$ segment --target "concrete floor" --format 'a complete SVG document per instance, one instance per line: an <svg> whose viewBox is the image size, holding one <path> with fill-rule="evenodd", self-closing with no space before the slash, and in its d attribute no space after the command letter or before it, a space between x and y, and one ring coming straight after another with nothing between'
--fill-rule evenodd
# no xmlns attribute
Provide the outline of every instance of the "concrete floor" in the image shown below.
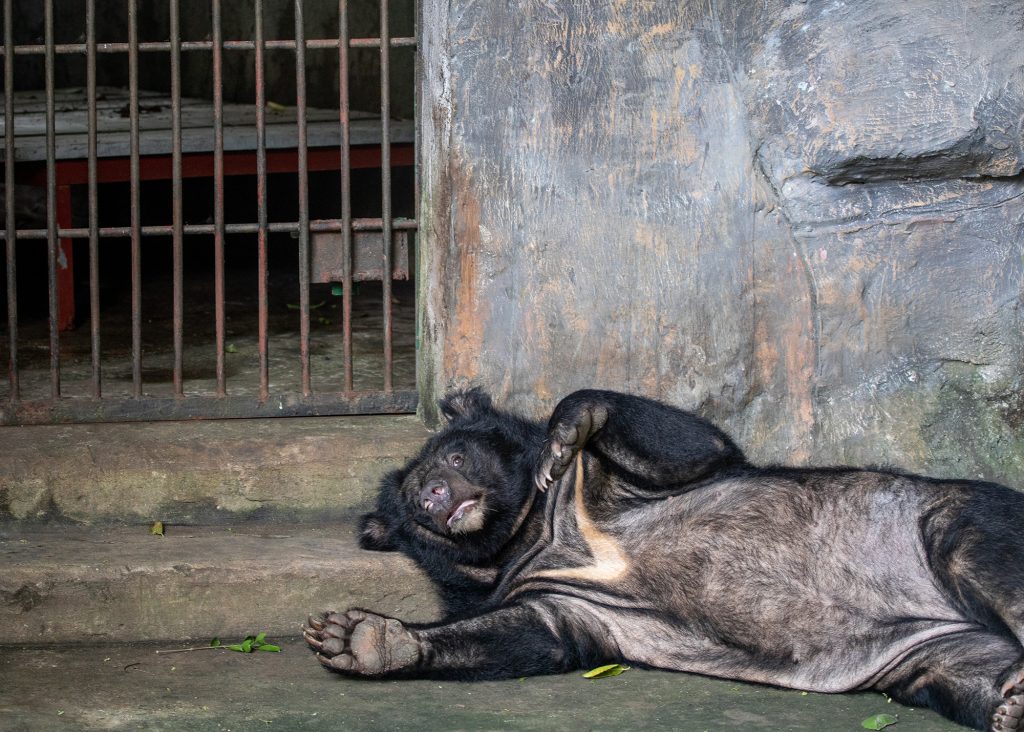
<svg viewBox="0 0 1024 732"><path fill-rule="evenodd" d="M697 730L862 730L862 720L881 712L899 717L893 732L949 731L962 729L931 712L888 703L880 693L837 695L808 694L683 674L632 670L618 677L592 681L575 674L498 682L370 681L350 680L322 670L299 639L280 640L283 652L245 655L225 650L159 655L154 650L177 647L172 644L99 645L66 648L6 648L0 656L0 728L8 731L85 729L144 730L446 730Z"/></svg>
<svg viewBox="0 0 1024 732"><path fill-rule="evenodd" d="M255 272L243 272L228 279L225 309L225 369L228 393L233 396L257 396L259 385L258 315ZM212 280L191 272L184 280L183 388L187 396L213 396L216 391L216 355ZM268 346L270 391L275 395L300 393L298 288L287 272L273 274L269 285ZM142 378L146 397L173 397L172 280L167 272L147 282L144 289ZM331 294L330 284L311 285L310 352L314 391L321 393L343 390L343 341L341 335L341 298ZM367 391L383 389L383 321L380 282L360 282L354 290L352 324L354 389ZM101 363L104 397L125 398L132 396L131 321L127 290L121 289L101 304ZM45 311L23 314L19 329L19 361L22 398L28 400L50 398L49 330ZM396 391L415 388L415 295L411 282L393 282L393 385ZM64 397L89 397L92 391L91 333L87 309L80 312L77 328L61 334L61 392ZM6 320L0 326L0 361L7 363ZM0 381L0 400L7 398L9 385L6 380Z"/></svg>

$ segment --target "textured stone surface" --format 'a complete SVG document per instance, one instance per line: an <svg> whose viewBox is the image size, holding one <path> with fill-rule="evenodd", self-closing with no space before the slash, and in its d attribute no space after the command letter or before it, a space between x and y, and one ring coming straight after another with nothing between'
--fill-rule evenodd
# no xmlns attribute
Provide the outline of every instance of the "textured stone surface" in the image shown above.
<svg viewBox="0 0 1024 732"><path fill-rule="evenodd" d="M797 1L665 3L428 2L424 3L423 163L423 404L451 385L486 384L506 404L543 416L563 394L583 386L611 387L654 396L707 415L730 431L756 460L798 463L892 464L932 474L995 478L1024 488L1024 316L1020 307L1024 272L1024 9L1017 0L937 5L925 0Z"/></svg>
<svg viewBox="0 0 1024 732"><path fill-rule="evenodd" d="M375 497L380 477L415 453L430 434L415 416L199 421L194 422L13 427L0 427L0 519L68 519L81 522L98 521L206 523L252 517L297 516L322 520L346 516L367 507Z"/></svg>
<svg viewBox="0 0 1024 732"><path fill-rule="evenodd" d="M378 682L348 679L324 671L301 642L284 640L282 653L244 654L216 651L156 656L155 648L174 648L174 644L59 648L5 648L0 655L0 727L11 732L79 729L212 730L408 730L423 731L500 730L642 729L646 731L823 730L861 730L861 720L882 713L898 716L898 732L951 732L964 729L928 711L903 707L876 693L841 695L808 694L685 674L633 670L613 678L590 681L577 674L477 683L424 680Z"/></svg>
<svg viewBox="0 0 1024 732"><path fill-rule="evenodd" d="M261 631L274 635L296 635L307 613L327 608L371 607L385 613L423 622L436 617L437 607L431 587L412 562L397 554L367 552L356 548L354 523L306 526L266 522L228 527L168 527L164 537L151 535L147 527L57 527L26 529L23 525L0 529L0 625L3 643L65 643L169 639L193 639L203 643L215 636L240 636Z"/></svg>

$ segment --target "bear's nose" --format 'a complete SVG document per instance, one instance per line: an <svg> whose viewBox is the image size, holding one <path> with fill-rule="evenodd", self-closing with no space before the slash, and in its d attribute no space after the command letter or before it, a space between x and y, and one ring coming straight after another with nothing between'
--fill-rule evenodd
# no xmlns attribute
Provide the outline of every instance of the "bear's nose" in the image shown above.
<svg viewBox="0 0 1024 732"><path fill-rule="evenodd" d="M435 502L440 503L446 502L450 496L450 490L447 482L442 479L434 479L427 482L424 486L421 492L421 503L426 510L431 510Z"/></svg>

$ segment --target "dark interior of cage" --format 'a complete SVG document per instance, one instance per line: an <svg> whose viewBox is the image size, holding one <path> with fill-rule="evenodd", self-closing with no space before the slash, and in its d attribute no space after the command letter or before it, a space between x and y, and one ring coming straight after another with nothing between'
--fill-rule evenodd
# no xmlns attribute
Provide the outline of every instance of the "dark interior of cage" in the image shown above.
<svg viewBox="0 0 1024 732"><path fill-rule="evenodd" d="M393 389L412 389L415 384L415 230L395 232L392 257L401 257L409 276L392 280L386 308L383 275L360 277L351 286L352 390L377 392L385 387L385 317L390 313ZM224 236L224 372L229 396L257 395L260 381L258 236L250 231ZM267 235L267 356L270 394L301 394L301 241L296 232L274 231ZM184 395L214 395L217 360L214 235L203 232L182 237L182 374ZM99 351L104 399L133 395L132 243L130 237L102 236L98 243ZM142 395L158 397L172 396L174 370L173 237L147 234L139 242L141 359ZM52 395L47 239L19 239L16 248L17 359L21 399L49 399ZM312 390L315 394L345 390L344 284L338 281L308 284L309 352ZM93 396L93 336L88 237L73 239L75 320L59 334L61 397ZM338 50L312 48L306 51L306 105L312 109L339 109ZM379 117L381 93L379 49L353 48L349 54L350 107ZM270 50L265 53L264 92L270 107L297 106L294 51ZM343 205L340 170L308 171L308 213L310 220L341 220ZM270 172L266 177L267 220L271 224L300 221L298 172ZM257 223L257 175L225 176L223 217L227 225ZM350 217L376 219L382 217L382 173L378 165L352 168ZM410 119L413 105L413 48L391 50L390 119ZM215 183L211 177L185 177L180 185L183 224L212 224L215 219ZM254 104L254 52L224 52L224 103ZM174 192L171 180L142 180L138 193L141 227L172 224ZM125 181L97 185L98 227L131 226L131 186ZM181 97L212 98L211 53L182 53ZM408 157L390 170L391 211L393 218L415 218L415 174ZM18 185L16 225L20 229L46 228L46 188ZM145 91L169 93L168 52L139 53L139 88ZM101 41L125 41L124 3L97 4L97 38ZM209 38L209 4L181 0L182 40ZM33 2L15 1L15 43L39 43L41 12ZM167 40L167 2L140 4L140 40ZM252 38L252 4L223 2L224 37ZM98 85L127 88L128 53L109 53L97 58ZM15 90L44 89L44 57L24 54L15 59ZM316 4L307 7L306 36L330 38L337 30L337 7ZM350 10L349 36L374 36L380 32L377 4L353 3ZM85 86L82 55L57 54L54 67L57 88ZM82 3L72 3L55 18L57 42L82 40ZM282 3L263 3L267 38L295 39L292 14L273 10ZM72 186L72 228L89 227L87 185ZM392 35L412 34L412 2L391 3ZM6 364L10 355L8 317L0 321L0 355ZM0 278L3 303L8 300L6 278Z"/></svg>

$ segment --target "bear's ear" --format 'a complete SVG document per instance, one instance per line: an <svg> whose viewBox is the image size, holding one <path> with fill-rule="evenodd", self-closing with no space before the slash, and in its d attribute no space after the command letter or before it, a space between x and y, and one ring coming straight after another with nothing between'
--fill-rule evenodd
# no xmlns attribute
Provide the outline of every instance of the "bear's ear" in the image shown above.
<svg viewBox="0 0 1024 732"><path fill-rule="evenodd" d="M493 410L492 400L481 388L477 387L469 390L451 392L441 399L438 404L441 412L449 422L464 418L471 418Z"/></svg>
<svg viewBox="0 0 1024 732"><path fill-rule="evenodd" d="M380 516L374 513L364 515L360 523L359 544L361 548L373 551L396 551L397 549L392 540L391 531L385 522Z"/></svg>

